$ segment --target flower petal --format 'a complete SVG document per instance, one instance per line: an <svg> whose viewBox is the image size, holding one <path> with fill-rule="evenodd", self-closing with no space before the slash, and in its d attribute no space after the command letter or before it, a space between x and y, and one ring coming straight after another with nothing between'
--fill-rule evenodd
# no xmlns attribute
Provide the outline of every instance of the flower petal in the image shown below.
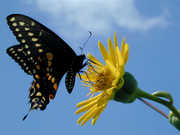
<svg viewBox="0 0 180 135"><path fill-rule="evenodd" d="M84 114L77 120L78 125L79 124L84 121L84 119L88 116L90 112L94 110L97 106L98 105L96 105L92 107ZM82 123L81 126L83 125ZM84 124L85 124L85 123L84 122Z"/></svg>
<svg viewBox="0 0 180 135"><path fill-rule="evenodd" d="M128 44L125 44L125 49L124 53L125 51L124 55L124 59L125 63L127 63L129 54L129 48Z"/></svg>
<svg viewBox="0 0 180 135"><path fill-rule="evenodd" d="M81 125L82 126L83 125L89 120L93 117L94 117L94 116L98 110L96 106L95 106L89 110L87 116L86 114L86 118L85 116L82 122Z"/></svg>
<svg viewBox="0 0 180 135"><path fill-rule="evenodd" d="M108 38L108 47L109 51L110 55L109 53L111 61L115 67L116 60L115 57L115 53L114 48L112 42L110 38Z"/></svg>
<svg viewBox="0 0 180 135"><path fill-rule="evenodd" d="M121 52L124 59L125 47L125 38L123 38L121 45Z"/></svg>
<svg viewBox="0 0 180 135"><path fill-rule="evenodd" d="M89 58L92 62L92 64L95 63L95 65L99 66L103 66L103 65L100 61L90 54L88 52L88 60Z"/></svg>
<svg viewBox="0 0 180 135"><path fill-rule="evenodd" d="M97 100L97 98L98 98L102 95L100 94L94 97L92 97L87 100L81 102L76 105L77 108L78 106L78 108L87 104L95 100Z"/></svg>
<svg viewBox="0 0 180 135"><path fill-rule="evenodd" d="M98 46L102 56L105 62L108 58L108 53L103 45L99 40L98 42Z"/></svg>
<svg viewBox="0 0 180 135"><path fill-rule="evenodd" d="M90 102L87 104L86 104L75 112L75 114L80 114L78 113L84 112L91 108L96 104L97 104L97 100L97 99Z"/></svg>
<svg viewBox="0 0 180 135"><path fill-rule="evenodd" d="M94 116L93 121L92 119L91 125L95 125L96 121L99 117L102 112L103 112L107 105L108 104L106 104L102 105L102 106L98 108L98 110Z"/></svg>

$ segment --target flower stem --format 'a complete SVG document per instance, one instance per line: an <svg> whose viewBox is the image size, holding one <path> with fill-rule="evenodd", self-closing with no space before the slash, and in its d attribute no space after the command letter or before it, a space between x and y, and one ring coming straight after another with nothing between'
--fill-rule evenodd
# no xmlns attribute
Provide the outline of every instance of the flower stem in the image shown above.
<svg viewBox="0 0 180 135"><path fill-rule="evenodd" d="M138 98L138 99L148 106L152 108L152 109L156 111L162 115L166 118L168 119L168 115L163 112L148 102L142 98Z"/></svg>
<svg viewBox="0 0 180 135"><path fill-rule="evenodd" d="M173 104L167 101L156 96L150 94L144 91L139 88L138 88L137 92L136 95L137 93L137 98L146 98L153 101L157 102L165 106L171 110L174 114L175 115L180 119L180 114L174 106Z"/></svg>

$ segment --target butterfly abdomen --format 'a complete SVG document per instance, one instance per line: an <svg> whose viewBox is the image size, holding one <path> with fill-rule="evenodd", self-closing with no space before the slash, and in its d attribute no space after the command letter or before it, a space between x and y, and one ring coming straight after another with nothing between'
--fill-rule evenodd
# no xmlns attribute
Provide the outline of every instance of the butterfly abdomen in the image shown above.
<svg viewBox="0 0 180 135"><path fill-rule="evenodd" d="M86 55L78 55L80 56L76 56L73 60L68 69L67 74L65 80L66 87L68 92L71 93L74 87L76 74L80 72L82 68L87 64L85 63L83 63L86 57L84 56Z"/></svg>

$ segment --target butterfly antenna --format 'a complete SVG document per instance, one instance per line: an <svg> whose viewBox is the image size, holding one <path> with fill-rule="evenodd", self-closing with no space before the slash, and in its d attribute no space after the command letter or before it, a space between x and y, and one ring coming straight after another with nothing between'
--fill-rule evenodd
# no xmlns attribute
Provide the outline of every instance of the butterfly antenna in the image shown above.
<svg viewBox="0 0 180 135"><path fill-rule="evenodd" d="M84 50L85 46L91 37L92 36L92 32L91 31L87 31L89 32L89 36L85 42L84 42L82 47L80 47L81 53L82 55L83 51L83 48Z"/></svg>
<svg viewBox="0 0 180 135"><path fill-rule="evenodd" d="M22 120L24 121L27 117L31 111L33 109L30 108L28 112L23 118Z"/></svg>

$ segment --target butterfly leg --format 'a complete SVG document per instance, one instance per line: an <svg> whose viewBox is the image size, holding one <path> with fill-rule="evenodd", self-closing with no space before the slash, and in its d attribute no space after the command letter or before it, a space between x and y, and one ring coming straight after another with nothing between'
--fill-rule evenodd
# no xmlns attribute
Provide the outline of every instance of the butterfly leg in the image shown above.
<svg viewBox="0 0 180 135"><path fill-rule="evenodd" d="M82 71L78 72L78 74L80 78L80 80L82 80L81 75L80 73L84 73L86 76L88 81L90 81L90 80L86 71Z"/></svg>

